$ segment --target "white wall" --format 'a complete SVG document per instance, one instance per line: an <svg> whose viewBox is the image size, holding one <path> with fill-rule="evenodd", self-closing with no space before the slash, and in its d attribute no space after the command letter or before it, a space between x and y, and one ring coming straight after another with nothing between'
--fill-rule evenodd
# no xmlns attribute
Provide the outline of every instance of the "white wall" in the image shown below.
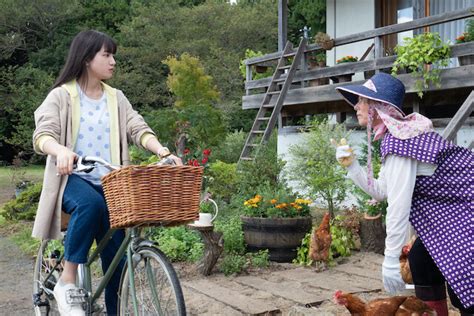
<svg viewBox="0 0 474 316"><path fill-rule="evenodd" d="M327 22L326 32L333 38L349 35L375 29L375 9L374 0L326 0L327 10L326 16ZM373 43L373 39L365 41L339 46L327 52L327 62L329 67L335 65L337 59L347 55L357 56L360 59L367 49ZM363 73L358 73L352 80L363 80ZM366 60L371 58L369 54Z"/></svg>
<svg viewBox="0 0 474 316"><path fill-rule="evenodd" d="M278 130L278 145L277 150L279 157L286 161L292 160L289 152L289 147L292 145L303 143L303 134L299 132L297 127L283 127ZM356 155L360 155L361 145L366 142L367 137L366 130L352 130L351 134L348 141L351 146L355 149ZM474 138L474 130L469 126L463 126L458 132L456 142L461 146L467 147ZM342 206L351 206L352 204L356 205L356 199L348 193L348 197ZM297 183L289 182L290 187L297 191ZM436 128L436 132L440 133L445 129L443 128ZM334 156L334 160L327 163L337 163ZM306 192L299 190L304 195ZM316 197L309 197L314 200ZM319 205L318 201L316 199L316 204Z"/></svg>

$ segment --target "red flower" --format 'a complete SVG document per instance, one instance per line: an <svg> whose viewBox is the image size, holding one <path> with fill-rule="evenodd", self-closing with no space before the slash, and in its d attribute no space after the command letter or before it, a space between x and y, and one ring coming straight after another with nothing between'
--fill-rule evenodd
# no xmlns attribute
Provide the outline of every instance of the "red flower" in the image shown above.
<svg viewBox="0 0 474 316"><path fill-rule="evenodd" d="M194 167L195 166L199 166L199 163L197 159L194 159L193 162Z"/></svg>
<svg viewBox="0 0 474 316"><path fill-rule="evenodd" d="M188 155L190 153L190 149L186 148L183 153L184 155Z"/></svg>
<svg viewBox="0 0 474 316"><path fill-rule="evenodd" d="M203 165L207 163L208 162L208 158L206 157L204 157L201 162Z"/></svg>
<svg viewBox="0 0 474 316"><path fill-rule="evenodd" d="M203 152L204 157L205 156L209 156L211 153L211 149L204 149Z"/></svg>

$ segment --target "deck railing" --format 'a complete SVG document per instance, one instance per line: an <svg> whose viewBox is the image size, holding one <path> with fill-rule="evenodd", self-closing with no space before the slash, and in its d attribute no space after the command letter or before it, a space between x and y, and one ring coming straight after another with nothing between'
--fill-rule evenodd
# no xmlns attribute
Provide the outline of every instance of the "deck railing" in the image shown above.
<svg viewBox="0 0 474 316"><path fill-rule="evenodd" d="M365 71L378 71L385 68L391 68L397 56L390 56L384 57L383 52L382 37L388 35L395 34L406 31L418 29L430 26L472 17L474 16L474 8L470 8L449 12L438 15L418 19L404 23L387 26L368 31L345 36L334 39L334 45L335 47L357 42L373 39L375 44L374 49L374 59L342 64L328 67L305 71L299 71L293 79L293 83L304 82L311 80ZM276 52L253 58L245 60L247 81L245 83L246 95L252 94L252 90L267 87L271 81L271 77L255 80L251 80L252 76L252 66L261 65L269 65L273 63L281 56L281 52ZM458 57L473 54L474 50L474 42L467 42L469 43L456 44L451 47L451 57ZM322 49L318 44L309 44L305 52L305 66L307 63L307 55Z"/></svg>

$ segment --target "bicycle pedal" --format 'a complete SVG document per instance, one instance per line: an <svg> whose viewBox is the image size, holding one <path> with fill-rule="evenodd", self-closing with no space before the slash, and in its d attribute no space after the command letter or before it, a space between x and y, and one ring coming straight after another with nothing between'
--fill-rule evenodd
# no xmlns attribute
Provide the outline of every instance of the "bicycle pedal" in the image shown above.
<svg viewBox="0 0 474 316"><path fill-rule="evenodd" d="M66 302L69 304L79 304L86 303L86 299L88 295L86 291L84 289L80 288L73 288L75 289L70 289L66 291Z"/></svg>
<svg viewBox="0 0 474 316"><path fill-rule="evenodd" d="M99 313L103 311L104 311L104 305L98 304L94 304L92 308L92 313Z"/></svg>

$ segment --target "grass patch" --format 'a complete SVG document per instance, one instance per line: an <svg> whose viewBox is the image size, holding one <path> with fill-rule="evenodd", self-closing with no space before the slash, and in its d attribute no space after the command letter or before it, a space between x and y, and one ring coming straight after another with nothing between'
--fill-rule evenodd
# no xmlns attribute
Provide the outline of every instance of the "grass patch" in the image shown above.
<svg viewBox="0 0 474 316"><path fill-rule="evenodd" d="M20 250L24 253L30 256L33 256L37 254L38 249L40 245L40 240L36 239L31 236L32 230L32 222L19 222L17 227L17 231L9 238L20 248Z"/></svg>
<svg viewBox="0 0 474 316"><path fill-rule="evenodd" d="M29 256L35 256L40 244L40 240L36 239L31 236L32 230L33 222L29 221L8 221L4 219L0 219L0 236L8 238L14 242L20 249L24 253Z"/></svg>
<svg viewBox="0 0 474 316"><path fill-rule="evenodd" d="M11 167L0 167L0 205L6 202L14 197L15 191L15 183L20 180L26 180L34 182L41 182L43 178L44 166L34 165L27 166L17 169Z"/></svg>

